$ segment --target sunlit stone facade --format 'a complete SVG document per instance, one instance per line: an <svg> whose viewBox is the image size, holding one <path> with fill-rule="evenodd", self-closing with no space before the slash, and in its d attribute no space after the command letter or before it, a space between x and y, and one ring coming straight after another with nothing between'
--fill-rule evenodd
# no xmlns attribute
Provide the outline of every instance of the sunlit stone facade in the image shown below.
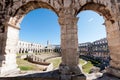
<svg viewBox="0 0 120 80"><path fill-rule="evenodd" d="M18 41L17 49L17 53L21 53L19 54L26 53L37 53L48 52L52 52L50 53L55 52L59 52L60 54L60 46L58 45L53 45L47 44L47 46L41 45L42 44L28 42L22 41Z"/></svg>
<svg viewBox="0 0 120 80"><path fill-rule="evenodd" d="M23 41L19 41L18 44L17 48L18 46L18 53L38 53L43 51L44 47L44 46L40 44L27 42Z"/></svg>
<svg viewBox="0 0 120 80"><path fill-rule="evenodd" d="M108 58L110 56L109 52L108 43L106 38L102 38L104 39L97 40L91 43L92 42L83 43L79 44L79 51L80 55L94 56L95 57Z"/></svg>

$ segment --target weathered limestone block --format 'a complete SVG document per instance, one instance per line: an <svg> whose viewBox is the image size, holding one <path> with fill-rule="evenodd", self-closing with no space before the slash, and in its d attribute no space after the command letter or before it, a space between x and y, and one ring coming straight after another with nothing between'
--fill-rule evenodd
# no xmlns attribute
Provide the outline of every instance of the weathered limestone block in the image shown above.
<svg viewBox="0 0 120 80"><path fill-rule="evenodd" d="M3 43L2 49L6 51L2 51L2 53L5 53L1 55L1 64L0 73L1 75L0 76L3 76L12 72L12 71L15 72L13 71L18 71L16 61L16 47L18 39L18 30L13 27L9 26L8 25L7 32L4 33L4 35L3 39L5 40L6 39L5 43L4 41L2 41ZM6 37L4 36L7 35Z"/></svg>
<svg viewBox="0 0 120 80"><path fill-rule="evenodd" d="M120 0L117 0L118 3L120 3Z"/></svg>
<svg viewBox="0 0 120 80"><path fill-rule="evenodd" d="M113 61L113 59L110 63L112 67L113 66L115 67L113 68L120 69L120 61ZM118 54L118 56L119 56L119 55Z"/></svg>
<svg viewBox="0 0 120 80"><path fill-rule="evenodd" d="M60 3L57 2L59 1L54 1L54 5L58 11L61 6L60 7Z"/></svg>
<svg viewBox="0 0 120 80"><path fill-rule="evenodd" d="M71 7L69 6L73 3L72 2L71 0L64 0L64 7L66 8Z"/></svg>
<svg viewBox="0 0 120 80"><path fill-rule="evenodd" d="M81 5L82 6L83 6L87 3L86 0L79 0L79 1Z"/></svg>
<svg viewBox="0 0 120 80"><path fill-rule="evenodd" d="M110 53L111 61L110 62L110 66L107 70L108 73L114 75L118 77L120 77L120 73L119 75L120 69L120 59L119 61L120 55L120 33L119 35L120 31L119 28L118 23L116 20L115 23L113 23L109 21L107 23L106 21L107 35L108 42ZM117 73L119 74L116 74Z"/></svg>
<svg viewBox="0 0 120 80"><path fill-rule="evenodd" d="M71 80L86 80L86 76L82 74L80 75L73 75Z"/></svg>
<svg viewBox="0 0 120 80"><path fill-rule="evenodd" d="M64 46L61 46L63 50L62 51L64 51L65 53L63 54L64 57L64 54L66 54L66 57L68 57L68 59L66 59L67 62L69 62L69 58L71 57L70 55L74 54L75 56L74 57L75 57L75 60L77 60L76 58L78 57L75 57L77 55L77 47L75 47L75 46L78 46L78 44L77 44L77 37L76 36L77 35L77 32L76 32L77 28L74 28L74 22L73 21L70 21L70 19L67 19L67 22L66 19L65 20L64 23L62 23L63 21L60 22L62 27L61 28L62 33L61 36L63 41L62 42L64 44ZM70 65L72 64L73 66L74 64L76 65L76 64L78 64L78 62L77 63L73 63L75 61L73 60L73 62ZM66 27L63 27L63 24L66 25ZM66 50L69 54L66 54ZM67 37L67 39L64 38ZM60 20L62 20L61 18ZM71 40L71 41L68 41ZM67 42L67 45L66 42ZM74 40L74 39L76 39ZM73 45L71 46L71 45ZM69 12L68 12L69 13ZM76 23L76 22L75 23ZM73 23L73 24L72 24ZM73 27L73 28L72 28ZM75 29L75 30L74 29ZM74 46L74 47L73 46ZM73 56L72 56L73 57ZM68 65L69 65L69 64Z"/></svg>
<svg viewBox="0 0 120 80"><path fill-rule="evenodd" d="M7 54L5 55L1 55L0 58L1 59L0 64L1 68L0 66L0 77L2 77L6 75L12 73L10 72L14 73L19 71L18 67L17 69L16 59L16 55L14 54Z"/></svg>
<svg viewBox="0 0 120 80"><path fill-rule="evenodd" d="M62 13L61 14L62 17L59 18L59 22L61 26L61 42L62 46L61 44L62 52L62 62L60 66L60 70L59 70L61 73L61 80L71 80L73 75L75 75L73 76L81 74L81 71L79 67L78 66L78 61L79 57L77 52L78 48L77 46L78 46L77 30L77 24L76 24L78 20L78 18L75 18L71 15L75 13L73 12L72 11L72 10L68 8L67 10L63 11L64 13L63 15L67 15L63 18ZM78 80L77 78L73 80Z"/></svg>
<svg viewBox="0 0 120 80"><path fill-rule="evenodd" d="M105 70L107 70L107 73L111 74L119 78L120 78L120 70L112 67L109 67Z"/></svg>

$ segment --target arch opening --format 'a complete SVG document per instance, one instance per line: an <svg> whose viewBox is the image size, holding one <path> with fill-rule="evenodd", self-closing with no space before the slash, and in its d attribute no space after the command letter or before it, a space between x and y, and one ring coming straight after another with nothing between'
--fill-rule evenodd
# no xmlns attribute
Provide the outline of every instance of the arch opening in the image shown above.
<svg viewBox="0 0 120 80"><path fill-rule="evenodd" d="M78 14L82 11L87 10L92 10L99 14L99 15L103 16L105 20L109 20L113 23L114 23L114 19L111 14L113 13L105 6L105 5L92 2L90 2L84 5L78 10L77 14Z"/></svg>
<svg viewBox="0 0 120 80"><path fill-rule="evenodd" d="M119 67L120 67L119 65L118 66L114 66L118 64L119 64L119 61L117 59L119 58L117 57L119 52L118 50L119 46L118 48L119 43L118 39L119 39L118 35L119 37L119 31L118 29L119 25L119 21L115 20L117 19L114 14L111 10L111 9L105 6L100 4L96 4L92 2L92 3L85 4L82 8L79 8L81 9L77 12L80 12L86 10L92 10L98 13L104 17L105 21L104 25L106 26L106 30L107 36L106 36L107 38L109 50L110 60L110 64L106 69L106 73L111 74L115 76L120 77L119 75L120 75L120 74L119 74L115 74L119 72L116 71L119 71Z"/></svg>
<svg viewBox="0 0 120 80"><path fill-rule="evenodd" d="M23 50L23 52L19 54L23 54L23 55L27 53L29 55L28 60L29 61L33 60L33 62L44 63L42 64L38 64L44 67L41 69L40 69L39 68L41 68L41 67L37 67L35 69L41 70L43 69L43 71L46 71L50 68L45 68L46 65L42 65L44 64L48 64L47 60L47 57L49 60L49 58L58 56L58 57L60 56L59 52L54 52L54 50L59 49L61 48L59 47L60 48L56 48L58 44L59 46L60 44L60 31L59 27L60 28L58 23L57 20L58 19L57 15L50 10L43 8L39 8L41 9L36 9L29 12L23 19L20 25L21 25L20 35L20 39L22 39L22 41L18 41L24 44L23 46L21 45L20 45ZM20 68L22 69L21 66L23 64L19 64L19 58L18 61L17 61ZM52 69L52 66L50 70L54 70L54 65ZM51 64L51 63L49 64L50 66Z"/></svg>
<svg viewBox="0 0 120 80"><path fill-rule="evenodd" d="M22 20L26 14L33 10L40 8L44 8L49 9L56 13L57 17L58 15L58 14L56 10L51 6L47 3L40 1L30 1L25 4L21 6L15 11L13 15L10 19L8 23L8 24L17 25L15 26L19 27Z"/></svg>
<svg viewBox="0 0 120 80"><path fill-rule="evenodd" d="M35 1L30 1L32 2L29 2L26 4L20 7L10 19L8 22L6 29L6 36L7 34L6 43L7 43L6 46L5 51L6 49L5 55L6 53L6 59L5 57L6 61L5 59L7 66L5 66L9 68L6 68L3 72L4 74L7 70L8 73L9 70L13 70L14 72L14 70L18 71L18 65L16 63L16 52L18 52L25 53L29 51L27 50L33 50L33 52L36 52L34 53L45 51L45 50L41 50L40 48L39 52L36 48L34 49L21 49L20 47L20 51L17 51L17 47L16 47L18 43L19 38L19 34L20 26L22 25L20 25L24 18L26 14L30 12L36 10L34 9L43 8L50 10L52 10L56 16L57 17L55 9L51 7L51 6L46 3L41 2L37 3L37 1L33 2ZM29 45L40 47L42 46L37 44L34 45L33 43ZM47 49L47 51L51 52L54 51L51 47L48 51ZM52 26L54 26L54 25L51 25L51 28L52 28L51 31L52 33L53 28ZM57 43L53 43L54 48L55 48L56 44ZM21 47L28 46L30 46L25 44ZM43 61L45 60L38 59L38 61ZM54 27L57 27L59 28L58 24L56 24L57 26ZM58 32L56 32L58 33L53 35L56 35L60 33ZM50 45L46 45L50 47L52 46ZM50 27L48 30L49 30L48 32L50 31ZM49 23L52 24L54 23ZM60 42L59 39L58 41ZM37 60L36 58L35 60ZM8 58L10 59L7 59Z"/></svg>
<svg viewBox="0 0 120 80"><path fill-rule="evenodd" d="M88 72L86 72L85 70L85 68L83 68L83 72L84 70L85 72L85 73L95 73L90 70L94 68L93 67L99 68L99 71L103 70L107 67L109 66L110 57L109 54L108 42L106 36L106 28L104 24L104 18L94 11L92 10L86 10L81 12L80 12L78 16L76 16L80 18L80 20L78 22L78 37L79 41L78 39L79 44L78 45L80 46L78 46L80 58L82 58L82 59L87 61L91 61L91 63L88 62L88 64L92 64L88 66ZM93 62L98 62L98 64L96 63Z"/></svg>

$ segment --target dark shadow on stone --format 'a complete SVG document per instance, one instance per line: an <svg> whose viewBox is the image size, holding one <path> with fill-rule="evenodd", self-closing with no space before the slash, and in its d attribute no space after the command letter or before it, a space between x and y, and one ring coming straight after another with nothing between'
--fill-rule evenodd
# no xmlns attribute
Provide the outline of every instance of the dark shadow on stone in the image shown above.
<svg viewBox="0 0 120 80"><path fill-rule="evenodd" d="M13 77L0 77L0 80L59 80L59 74L60 76L59 70L56 70L48 72L38 73L28 74L26 75Z"/></svg>
<svg viewBox="0 0 120 80"><path fill-rule="evenodd" d="M86 76L83 74L79 74L81 75L76 75L72 76L72 79L70 80L86 80Z"/></svg>
<svg viewBox="0 0 120 80"><path fill-rule="evenodd" d="M29 74L22 76L17 76L20 77L35 77L48 78L59 78L60 72L59 74L59 70L55 70L53 71L52 71L40 73Z"/></svg>
<svg viewBox="0 0 120 80"><path fill-rule="evenodd" d="M118 78L112 75L105 73L104 72L103 76L98 78L99 79L93 79L96 80L120 80L120 78Z"/></svg>

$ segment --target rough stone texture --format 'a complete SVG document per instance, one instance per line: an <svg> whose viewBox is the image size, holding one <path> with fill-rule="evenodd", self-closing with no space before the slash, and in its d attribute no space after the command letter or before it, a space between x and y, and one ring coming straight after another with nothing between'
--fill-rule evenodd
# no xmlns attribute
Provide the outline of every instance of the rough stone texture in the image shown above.
<svg viewBox="0 0 120 80"><path fill-rule="evenodd" d="M108 68L107 69L107 73L109 73L116 76L119 77L120 75L120 70L119 69L115 69L115 68L110 67ZM112 72L113 73L111 73L111 72Z"/></svg>
<svg viewBox="0 0 120 80"><path fill-rule="evenodd" d="M120 80L120 78L118 78L112 75L108 74L104 73L106 74L103 74L103 76L96 79L93 80ZM89 80L89 79L88 78L88 80Z"/></svg>
<svg viewBox="0 0 120 80"><path fill-rule="evenodd" d="M7 78L0 78L0 80L59 80L55 78L35 78L37 77L30 78L32 77L28 78L23 77L25 78L18 77L20 78L13 78L9 77Z"/></svg>
<svg viewBox="0 0 120 80"><path fill-rule="evenodd" d="M78 52L77 54L78 46L77 26L77 24L78 18L76 18L77 14L84 10L92 10L98 12L99 14L104 16L105 20L107 35L108 43L110 51L111 61L110 67L120 70L120 45L120 23L119 25L120 19L120 4L119 0L1 0L0 3L0 48L0 64L2 68L1 67L0 72L2 73L6 73L7 72L11 69L15 68L16 64L15 59L16 48L15 50L18 41L19 25L23 18L28 12L37 8L45 8L50 9L55 12L58 16L59 17L59 21L61 28L61 38L62 58L62 62L60 67L60 69L62 65L63 71L67 66L68 70L64 75L69 74L69 76L78 74L82 74L81 73L80 69L78 69ZM7 69L6 68L5 72L2 70L3 67L7 67ZM114 73L114 70L110 70L109 73ZM14 67L10 67L10 68L7 66L13 65L14 63ZM66 80L66 76L62 79L65 80ZM7 58L8 55L12 55L8 57ZM116 75L119 77L120 77L120 75ZM11 61L8 59L12 59ZM63 72L61 71L61 73L65 73ZM117 74L112 74L115 75Z"/></svg>
<svg viewBox="0 0 120 80"><path fill-rule="evenodd" d="M83 75L76 75L72 76L72 79L70 80L86 80L86 76L82 74Z"/></svg>

